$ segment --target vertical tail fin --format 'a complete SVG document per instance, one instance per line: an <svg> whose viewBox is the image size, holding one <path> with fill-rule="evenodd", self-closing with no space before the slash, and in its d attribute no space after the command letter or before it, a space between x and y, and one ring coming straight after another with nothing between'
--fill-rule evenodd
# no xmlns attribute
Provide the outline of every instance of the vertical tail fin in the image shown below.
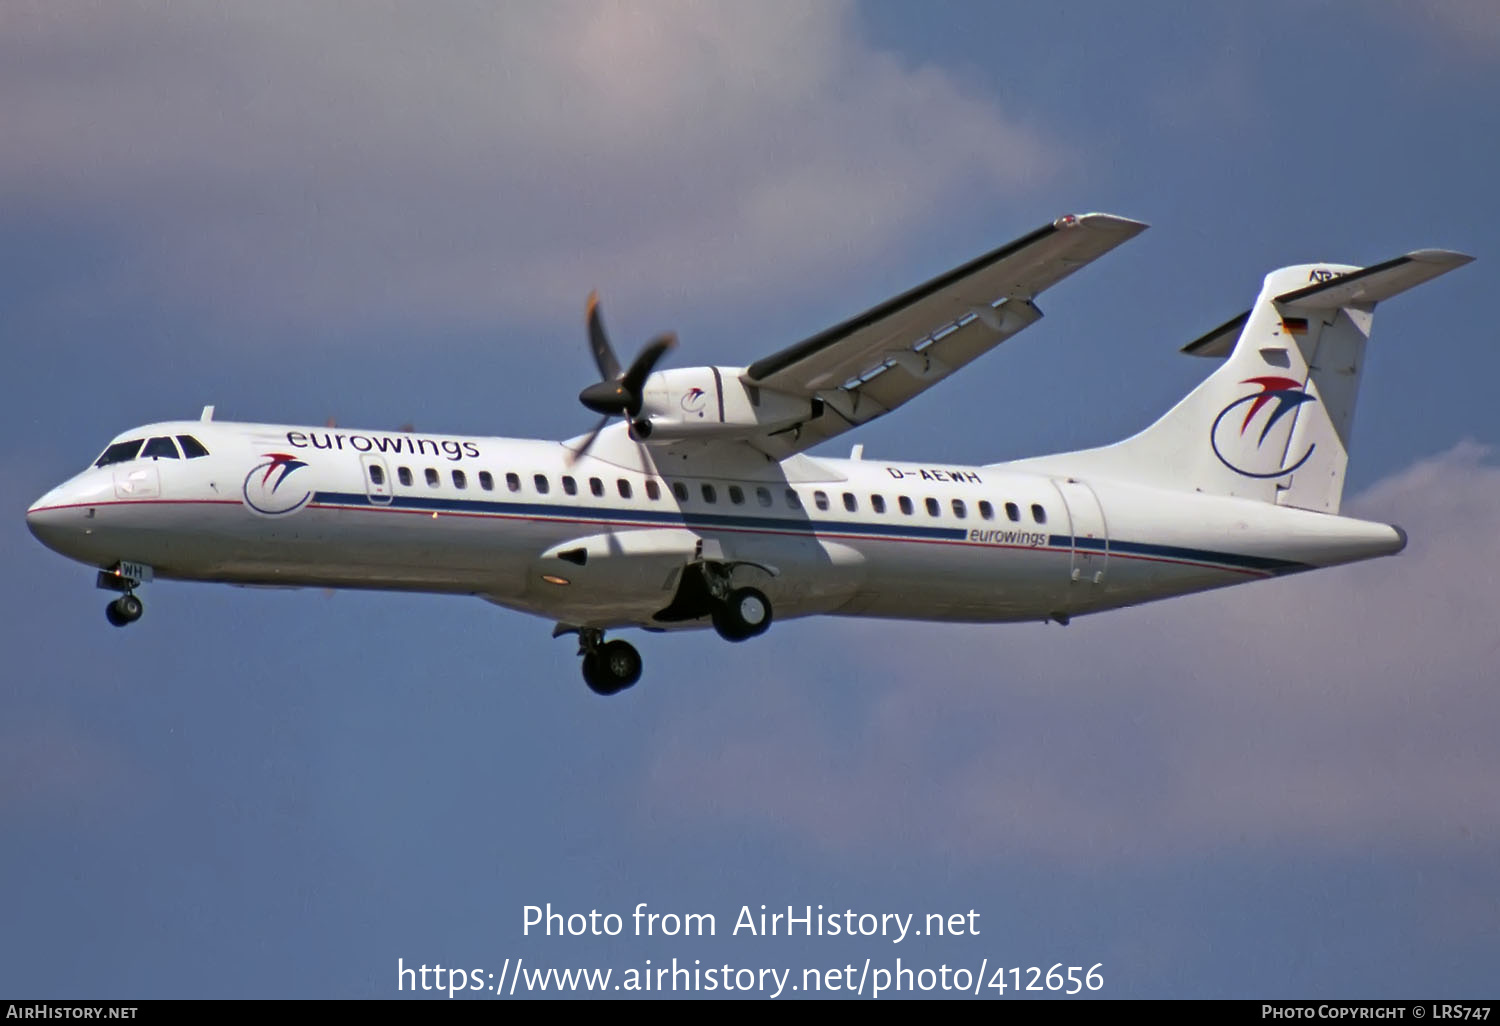
<svg viewBox="0 0 1500 1026"><path fill-rule="evenodd" d="M1322 264L1287 267L1268 274L1253 308L1183 348L1189 354L1227 358L1212 375L1147 430L1112 446L1027 461L1023 464L1085 477L1123 478L1164 487L1249 498L1305 509L1337 513L1341 502L1353 415L1375 304L1472 260L1464 254L1425 249L1369 268Z"/></svg>

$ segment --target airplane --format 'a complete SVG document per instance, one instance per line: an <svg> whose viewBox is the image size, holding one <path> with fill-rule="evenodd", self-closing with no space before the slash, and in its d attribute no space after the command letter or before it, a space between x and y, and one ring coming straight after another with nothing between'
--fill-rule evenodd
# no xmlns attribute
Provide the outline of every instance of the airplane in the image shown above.
<svg viewBox="0 0 1500 1026"><path fill-rule="evenodd" d="M600 380L581 391L582 405L603 417L592 431L566 442L218 421L209 405L198 419L150 424L119 433L91 465L44 495L26 512L28 527L46 547L98 569L96 585L118 594L105 609L109 623L124 627L143 615L137 589L156 578L254 585L379 589L471 595L555 621L553 636L576 635L586 685L600 695L624 691L642 675L638 649L606 631L710 628L732 643L763 635L774 621L822 614L975 623L1050 621L1400 552L1407 540L1401 527L1339 516L1355 401L1375 304L1472 260L1455 251L1423 250L1367 267L1315 262L1271 271L1251 308L1183 347L1183 353L1222 361L1201 384L1144 431L1110 446L987 465L864 459L860 444L843 460L806 451L895 409L1040 319L1039 294L1143 231L1147 224L1106 213L1070 214L747 367L655 368L676 341L669 333L651 340L627 368L618 361L592 295L585 322Z"/></svg>

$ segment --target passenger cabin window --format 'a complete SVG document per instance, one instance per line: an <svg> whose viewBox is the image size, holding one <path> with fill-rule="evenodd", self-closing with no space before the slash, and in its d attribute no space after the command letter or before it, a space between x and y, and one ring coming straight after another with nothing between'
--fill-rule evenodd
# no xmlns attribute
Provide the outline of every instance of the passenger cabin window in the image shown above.
<svg viewBox="0 0 1500 1026"><path fill-rule="evenodd" d="M763 486L756 487L756 495L758 504L762 507L769 508L773 503L772 495L769 489Z"/></svg>
<svg viewBox="0 0 1500 1026"><path fill-rule="evenodd" d="M563 488L566 494L574 496L577 492L577 485L575 479L570 476L563 476L562 481Z"/></svg>
<svg viewBox="0 0 1500 1026"><path fill-rule="evenodd" d="M1015 502L1006 502L1005 509L1008 520L1012 522L1019 522L1020 518L1020 513L1019 508Z"/></svg>
<svg viewBox="0 0 1500 1026"><path fill-rule="evenodd" d="M886 505L884 497L878 494L871 494L870 499L871 507L876 514L884 514L886 510Z"/></svg>
<svg viewBox="0 0 1500 1026"><path fill-rule="evenodd" d="M208 451L197 439L190 435L178 435L177 440L181 446L184 456L189 459L201 457L209 455Z"/></svg>
<svg viewBox="0 0 1500 1026"><path fill-rule="evenodd" d="M1046 513L1043 507L1038 504L1031 504L1031 510L1032 518L1038 524L1046 524Z"/></svg>
<svg viewBox="0 0 1500 1026"><path fill-rule="evenodd" d="M980 515L983 519L988 520L994 519L994 509L992 504L987 500L980 500L978 504Z"/></svg>
<svg viewBox="0 0 1500 1026"><path fill-rule="evenodd" d="M652 479L648 479L645 484L647 497L652 501L656 501L660 499L660 488L656 480Z"/></svg>
<svg viewBox="0 0 1500 1026"><path fill-rule="evenodd" d="M814 494L815 505L818 510L823 511L827 511L830 507L830 502L826 493L821 490L817 490Z"/></svg>
<svg viewBox="0 0 1500 1026"><path fill-rule="evenodd" d="M467 485L466 475L464 471L455 469L451 473L453 484L456 489L466 489Z"/></svg>
<svg viewBox="0 0 1500 1026"><path fill-rule="evenodd" d="M802 507L800 497L795 490L788 488L785 492L785 496L788 507L794 510L800 510Z"/></svg>
<svg viewBox="0 0 1500 1026"><path fill-rule="evenodd" d="M960 499L953 499L951 505L955 517L961 519L966 518L967 514L965 503Z"/></svg>
<svg viewBox="0 0 1500 1026"><path fill-rule="evenodd" d="M728 490L729 498L732 503L738 505L744 503L744 494L742 489L736 485L729 485Z"/></svg>
<svg viewBox="0 0 1500 1026"><path fill-rule="evenodd" d="M673 481L671 487L674 495L680 503L684 503L688 500L689 494L688 489L685 483L680 481Z"/></svg>
<svg viewBox="0 0 1500 1026"><path fill-rule="evenodd" d="M617 479L617 486L619 494L622 499L630 499L632 495L632 490L630 482L624 479Z"/></svg>
<svg viewBox="0 0 1500 1026"><path fill-rule="evenodd" d="M481 488L486 491L492 491L494 488L494 478L490 471L481 471L478 476Z"/></svg>
<svg viewBox="0 0 1500 1026"><path fill-rule="evenodd" d="M169 436L152 437L146 444L140 458L160 459L161 458L178 459L179 455L174 442Z"/></svg>
<svg viewBox="0 0 1500 1026"><path fill-rule="evenodd" d="M940 505L937 499L933 497L927 497L925 500L925 506L929 515L937 518L940 514Z"/></svg>
<svg viewBox="0 0 1500 1026"><path fill-rule="evenodd" d="M438 487L440 482L439 472L433 468L425 468L425 477L427 484L431 487Z"/></svg>
<svg viewBox="0 0 1500 1026"><path fill-rule="evenodd" d="M592 477L589 481L591 494L597 497L603 497L605 493L605 489L602 480L596 477Z"/></svg>
<svg viewBox="0 0 1500 1026"><path fill-rule="evenodd" d="M383 469L378 465L372 464L368 467L370 482L374 485L379 486L383 486L385 482L385 475Z"/></svg>
<svg viewBox="0 0 1500 1026"><path fill-rule="evenodd" d="M914 511L914 506L912 500L907 496L898 496L898 505L902 514L907 515L913 515Z"/></svg>
<svg viewBox="0 0 1500 1026"><path fill-rule="evenodd" d="M706 482L701 485L701 493L703 498L706 503L715 503L717 499L716 488L711 484Z"/></svg>
<svg viewBox="0 0 1500 1026"><path fill-rule="evenodd" d="M856 497L851 493L845 492L842 497L844 508L849 512L857 512L858 506Z"/></svg>
<svg viewBox="0 0 1500 1026"><path fill-rule="evenodd" d="M404 486L411 486L413 482L413 478L410 469L404 466L400 466L397 475L400 484Z"/></svg>
<svg viewBox="0 0 1500 1026"><path fill-rule="evenodd" d="M539 494L548 494L550 486L546 476L542 474L535 474L533 479L536 490Z"/></svg>
<svg viewBox="0 0 1500 1026"><path fill-rule="evenodd" d="M508 490L512 492L519 492L521 489L521 481L518 474L511 472L507 472L505 477Z"/></svg>

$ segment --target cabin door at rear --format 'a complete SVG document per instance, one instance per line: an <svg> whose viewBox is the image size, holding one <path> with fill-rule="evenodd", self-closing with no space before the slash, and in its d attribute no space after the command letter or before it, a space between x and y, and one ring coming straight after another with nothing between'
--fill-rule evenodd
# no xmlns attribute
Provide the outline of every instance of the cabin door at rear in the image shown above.
<svg viewBox="0 0 1500 1026"><path fill-rule="evenodd" d="M1067 508L1070 527L1072 554L1070 572L1071 587L1082 589L1091 589L1104 584L1108 570L1109 552L1107 525L1097 495L1087 483L1073 479L1055 481ZM1087 600L1085 595L1079 595L1074 598Z"/></svg>

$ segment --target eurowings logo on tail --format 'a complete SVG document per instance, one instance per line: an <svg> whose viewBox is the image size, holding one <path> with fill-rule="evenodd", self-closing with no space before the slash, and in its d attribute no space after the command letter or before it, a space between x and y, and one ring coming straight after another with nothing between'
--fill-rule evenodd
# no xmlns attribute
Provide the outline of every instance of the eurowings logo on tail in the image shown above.
<svg viewBox="0 0 1500 1026"><path fill-rule="evenodd" d="M1242 384L1259 386L1259 390L1235 400L1222 409L1214 421L1210 433L1211 446L1219 460L1232 471L1250 478L1267 479L1290 474L1304 464L1316 447L1312 444L1299 456L1294 456L1288 449L1291 427L1297 419L1285 417L1304 403L1317 401L1297 380L1278 376L1261 376L1244 380ZM1268 409L1257 433L1251 430L1258 417ZM1230 414L1246 406L1242 419ZM1283 431L1272 432L1279 423L1283 425Z"/></svg>
<svg viewBox="0 0 1500 1026"><path fill-rule="evenodd" d="M263 454L266 461L253 466L246 477L242 491L245 503L253 511L267 515L279 515L293 512L303 507L311 497L312 490L299 491L294 486L282 492L282 486L290 475L309 464L285 452Z"/></svg>

